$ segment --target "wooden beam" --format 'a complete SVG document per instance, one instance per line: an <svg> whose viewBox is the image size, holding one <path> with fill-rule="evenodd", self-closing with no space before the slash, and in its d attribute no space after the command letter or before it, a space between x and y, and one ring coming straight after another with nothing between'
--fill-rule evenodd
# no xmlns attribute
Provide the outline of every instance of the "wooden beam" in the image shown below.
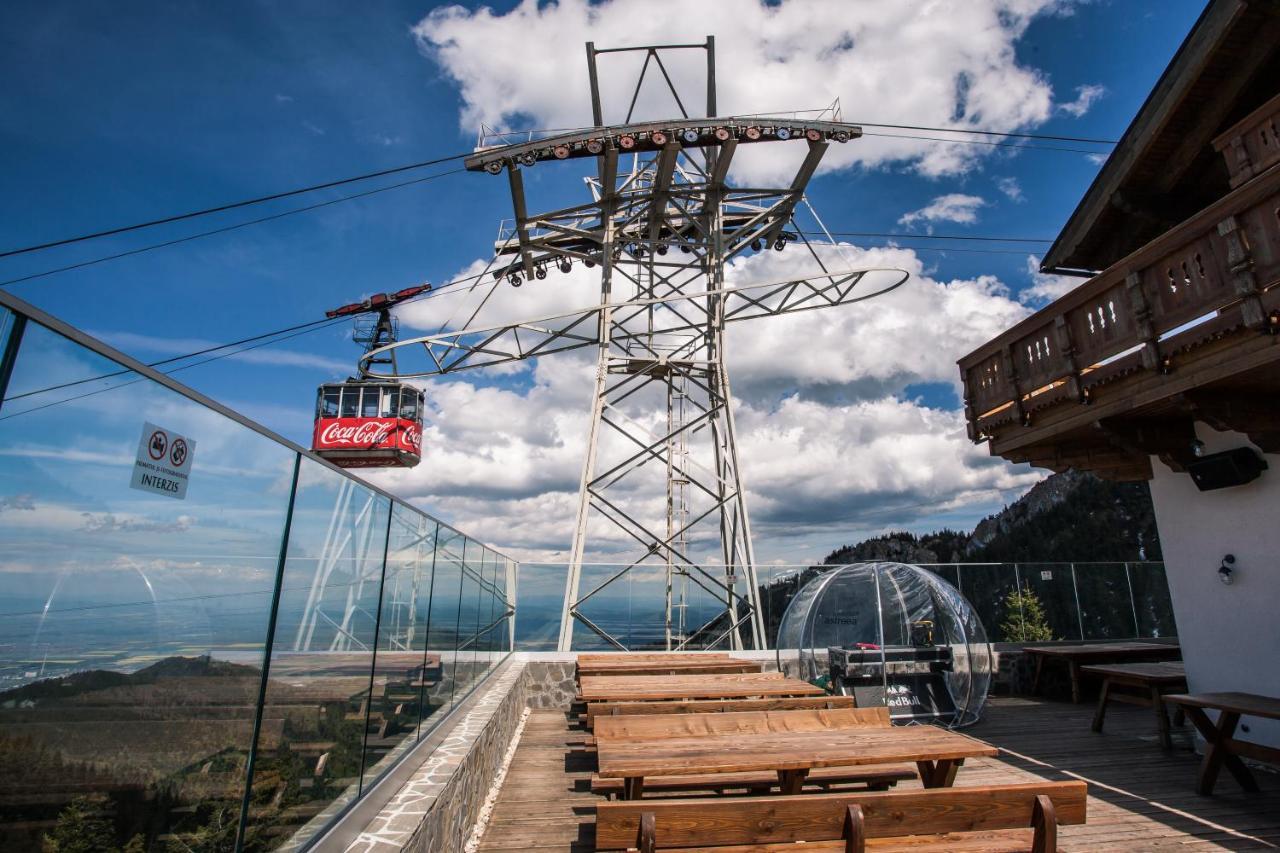
<svg viewBox="0 0 1280 853"><path fill-rule="evenodd" d="M1196 389L1178 395L1197 419L1220 431L1233 431L1243 433L1265 453L1280 453L1280 402L1273 394L1253 393L1245 391L1219 391Z"/></svg>
<svg viewBox="0 0 1280 853"><path fill-rule="evenodd" d="M1157 456L1173 471L1184 472L1186 464L1194 458L1193 444L1196 440L1193 419L1188 416L1162 417L1104 418L1094 422L1094 427L1114 445L1134 455Z"/></svg>

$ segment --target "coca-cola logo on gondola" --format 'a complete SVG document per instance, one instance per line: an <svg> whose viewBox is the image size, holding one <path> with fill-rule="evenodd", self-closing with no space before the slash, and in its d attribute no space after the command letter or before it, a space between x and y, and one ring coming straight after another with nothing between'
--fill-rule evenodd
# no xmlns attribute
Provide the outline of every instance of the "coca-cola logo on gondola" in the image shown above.
<svg viewBox="0 0 1280 853"><path fill-rule="evenodd" d="M351 425L335 422L328 425L320 432L320 443L329 446L372 446L382 443L392 432L397 424L393 419L384 421L366 421Z"/></svg>
<svg viewBox="0 0 1280 853"><path fill-rule="evenodd" d="M417 453L421 444L421 429L416 423L387 418L383 419L337 419L322 425L318 431L315 444L316 449L345 448L360 448L369 449L396 445L396 431L400 434L398 445Z"/></svg>

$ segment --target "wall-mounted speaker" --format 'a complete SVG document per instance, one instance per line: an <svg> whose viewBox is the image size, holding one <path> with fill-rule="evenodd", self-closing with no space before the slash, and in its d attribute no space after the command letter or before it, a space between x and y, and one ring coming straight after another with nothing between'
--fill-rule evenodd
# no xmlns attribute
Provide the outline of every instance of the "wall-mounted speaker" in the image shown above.
<svg viewBox="0 0 1280 853"><path fill-rule="evenodd" d="M1267 469L1268 465L1261 455L1251 448L1242 447L1199 457L1187 463L1186 468L1199 490L1207 491L1246 484L1259 477L1262 471Z"/></svg>

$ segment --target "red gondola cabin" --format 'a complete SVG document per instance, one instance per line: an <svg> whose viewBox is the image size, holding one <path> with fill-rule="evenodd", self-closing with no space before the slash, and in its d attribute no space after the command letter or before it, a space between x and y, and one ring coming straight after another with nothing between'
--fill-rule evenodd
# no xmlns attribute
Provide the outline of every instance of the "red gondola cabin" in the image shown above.
<svg viewBox="0 0 1280 853"><path fill-rule="evenodd" d="M350 380L321 386L318 392L312 449L318 455L344 468L377 467L413 467L419 463L421 456L423 393L413 387L396 382L381 382L373 380Z"/></svg>

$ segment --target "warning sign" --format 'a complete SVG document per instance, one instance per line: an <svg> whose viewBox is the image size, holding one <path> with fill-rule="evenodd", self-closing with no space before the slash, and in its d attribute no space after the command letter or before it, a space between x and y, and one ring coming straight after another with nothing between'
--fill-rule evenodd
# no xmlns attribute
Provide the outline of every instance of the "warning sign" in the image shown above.
<svg viewBox="0 0 1280 853"><path fill-rule="evenodd" d="M158 493L172 498L185 499L195 446L193 440L147 422L143 427L130 486L139 490Z"/></svg>

